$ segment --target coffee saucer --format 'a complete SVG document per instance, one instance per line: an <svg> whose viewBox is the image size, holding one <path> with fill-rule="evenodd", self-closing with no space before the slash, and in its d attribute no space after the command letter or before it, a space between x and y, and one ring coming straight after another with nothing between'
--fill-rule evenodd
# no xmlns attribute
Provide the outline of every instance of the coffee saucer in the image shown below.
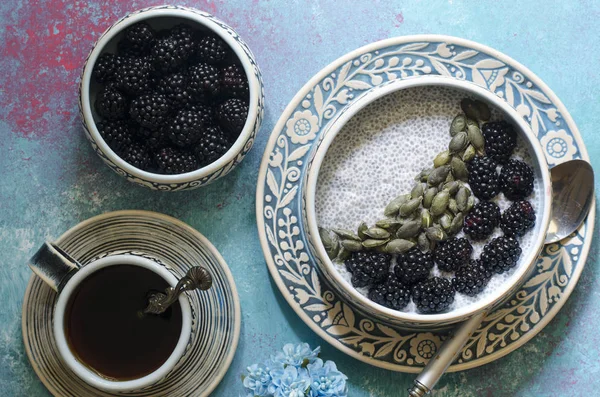
<svg viewBox="0 0 600 397"><path fill-rule="evenodd" d="M56 240L57 245L67 251L84 266L99 257L130 252L142 253L146 257L163 264L178 277L182 277L191 266L201 263L213 276L213 287L207 291L194 291L188 294L193 314L193 332L187 351L174 370L160 383L138 391L119 394L112 394L97 389L84 382L68 369L59 356L54 337L52 324L56 293L35 275L31 277L24 297L22 315L22 330L25 349L33 368L42 382L54 396L112 396L116 395L139 396L209 396L223 378L232 361L239 340L241 317L240 304L235 284L229 268L217 250L202 234L179 220L159 213L144 211L118 211L96 216L73 227Z"/></svg>

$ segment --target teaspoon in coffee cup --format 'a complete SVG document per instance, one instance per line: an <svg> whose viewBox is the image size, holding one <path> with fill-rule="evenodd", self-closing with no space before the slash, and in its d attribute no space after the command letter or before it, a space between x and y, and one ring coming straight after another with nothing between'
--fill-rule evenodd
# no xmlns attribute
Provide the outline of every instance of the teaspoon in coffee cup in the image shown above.
<svg viewBox="0 0 600 397"><path fill-rule="evenodd" d="M550 244L559 241L576 231L585 219L593 202L594 186L594 175L590 164L583 160L572 160L553 167L550 171L553 192L552 197L552 215L544 244ZM429 394L446 370L457 357L472 334L478 329L486 314L485 312L471 318L456 328L452 335L448 338L414 381L413 387L409 389L409 397L422 397Z"/></svg>

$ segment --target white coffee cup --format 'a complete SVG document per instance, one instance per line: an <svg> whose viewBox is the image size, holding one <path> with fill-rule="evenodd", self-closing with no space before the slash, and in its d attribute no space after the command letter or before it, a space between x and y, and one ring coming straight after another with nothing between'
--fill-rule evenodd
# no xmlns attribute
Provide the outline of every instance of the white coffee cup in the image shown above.
<svg viewBox="0 0 600 397"><path fill-rule="evenodd" d="M35 273L59 294L54 310L54 317L53 330L59 353L63 361L76 375L89 384L97 388L111 392L129 392L147 387L157 383L164 379L175 367L184 354L188 346L192 331L192 314L189 300L185 294L179 295L179 303L181 307L182 321L181 332L177 343L172 353L158 369L142 377L130 380L119 381L103 377L91 369L79 360L69 346L65 331L65 315L68 304L72 295L82 281L98 270L111 266L130 265L142 267L152 271L164 279L171 287L175 287L178 281L176 277L161 264L133 253L114 255L95 260L83 267L55 244L46 242L31 259L30 266Z"/></svg>

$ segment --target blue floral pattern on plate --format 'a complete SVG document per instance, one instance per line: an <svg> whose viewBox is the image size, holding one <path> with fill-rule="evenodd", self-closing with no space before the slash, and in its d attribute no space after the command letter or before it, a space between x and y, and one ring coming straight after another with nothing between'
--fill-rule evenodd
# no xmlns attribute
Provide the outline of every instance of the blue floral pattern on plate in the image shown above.
<svg viewBox="0 0 600 397"><path fill-rule="evenodd" d="M436 352L446 336L442 333L408 330L370 318L356 309L351 302L343 301L320 273L309 249L301 209L301 199L308 153L318 141L324 128L351 103L367 91L397 79L417 78L424 75L439 75L475 83L502 98L528 122L544 149L549 166L576 158L588 159L580 136L569 114L551 91L532 73L508 57L482 45L447 36L414 36L386 40L369 45L343 57L319 73L319 78L306 85L287 108L275 128L266 149L259 177L257 196L257 214L260 238L271 274L289 304L312 329L331 344L350 355L373 365L405 372L418 372ZM450 370L462 370L485 364L513 351L537 334L558 312L572 291L584 266L591 241L593 213L577 233L559 243L546 246L537 261L537 270L503 307L489 314L471 338Z"/></svg>

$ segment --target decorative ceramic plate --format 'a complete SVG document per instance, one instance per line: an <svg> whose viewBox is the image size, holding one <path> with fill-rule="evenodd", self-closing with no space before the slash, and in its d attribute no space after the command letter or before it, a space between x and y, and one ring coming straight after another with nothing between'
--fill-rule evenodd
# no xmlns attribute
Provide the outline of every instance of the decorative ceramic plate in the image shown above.
<svg viewBox="0 0 600 397"><path fill-rule="evenodd" d="M301 213L301 198L308 154L330 122L360 95L391 80L436 75L475 83L503 99L527 121L543 147L549 167L576 158L589 159L576 126L564 106L550 89L530 71L512 59L486 46L454 37L428 35L401 37L380 41L356 50L340 58L322 70L304 86L287 107L273 130L262 161L257 189L257 222L262 246L270 272L284 297L305 323L331 344L344 352L369 364L402 372L419 372L440 346L446 335L433 332L416 332L374 320L358 311L351 302L343 301L336 291L320 273L310 251ZM593 207L590 215L577 233L559 243L546 246L537 261L537 269L518 292L501 308L489 314L468 342L450 371L464 370L496 360L521 346L537 334L559 311L577 283L590 248L595 212Z"/></svg>
<svg viewBox="0 0 600 397"><path fill-rule="evenodd" d="M144 211L118 211L97 216L81 223L64 234L55 242L84 266L98 257L127 252L137 252L164 265L178 277L182 277L191 266L201 263L213 276L213 287L207 291L188 293L193 315L193 330L190 344L174 371L158 384L139 391L115 395L138 396L208 396L223 378L233 358L239 338L241 318L239 301L234 281L227 265L215 247L201 234L183 222L165 215ZM23 304L22 323L23 338L27 354L36 373L52 394L56 396L109 396L114 395L96 389L84 382L66 367L58 355L53 333L52 321L56 293L36 276L32 276L26 291Z"/></svg>

